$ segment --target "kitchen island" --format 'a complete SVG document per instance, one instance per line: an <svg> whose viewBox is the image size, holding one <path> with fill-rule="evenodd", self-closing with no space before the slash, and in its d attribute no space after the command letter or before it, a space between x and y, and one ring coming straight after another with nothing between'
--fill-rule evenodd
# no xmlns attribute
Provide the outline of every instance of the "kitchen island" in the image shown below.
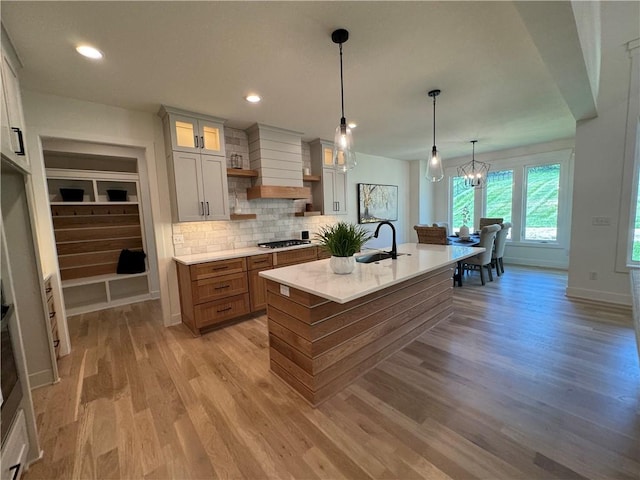
<svg viewBox="0 0 640 480"><path fill-rule="evenodd" d="M330 268L328 259L260 272L260 276L267 280L268 302L267 306L270 349L270 369L310 403L315 406L339 391L359 376L452 314L452 278L456 262L483 252L483 248L418 244L399 244L397 260L388 259L368 264L357 263L354 271L347 275L335 275Z"/></svg>

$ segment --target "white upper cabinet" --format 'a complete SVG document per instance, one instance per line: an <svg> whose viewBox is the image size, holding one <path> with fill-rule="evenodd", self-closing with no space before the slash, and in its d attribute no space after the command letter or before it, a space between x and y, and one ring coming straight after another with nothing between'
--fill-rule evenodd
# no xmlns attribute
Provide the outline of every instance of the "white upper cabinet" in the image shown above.
<svg viewBox="0 0 640 480"><path fill-rule="evenodd" d="M181 222L219 220L229 220L230 216L223 125L224 120L200 114L187 112L169 107L163 106L159 113L163 121L166 153L171 176L172 204L174 221Z"/></svg>
<svg viewBox="0 0 640 480"><path fill-rule="evenodd" d="M312 192L314 201L314 207L320 209L324 215L345 215L348 213L347 208L347 192L348 178L347 173L338 171L333 167L332 158L333 142L318 139L310 143L310 151L312 171L313 174L321 174L321 182L313 186Z"/></svg>
<svg viewBox="0 0 640 480"><path fill-rule="evenodd" d="M225 155L223 132L223 121L212 117L208 119L176 113L172 109L164 108L168 115L168 121L170 134L171 150L176 151L221 156Z"/></svg>
<svg viewBox="0 0 640 480"><path fill-rule="evenodd" d="M181 222L216 220L229 220L229 212L228 190L226 172L226 160L220 157L180 152L173 152L173 168L175 181L176 197L177 220Z"/></svg>
<svg viewBox="0 0 640 480"><path fill-rule="evenodd" d="M2 60L0 73L2 84L1 92L0 133L0 146L2 154L9 160L25 172L31 171L25 149L24 125L25 125L22 107L19 82L16 66L17 60L3 28L2 29Z"/></svg>

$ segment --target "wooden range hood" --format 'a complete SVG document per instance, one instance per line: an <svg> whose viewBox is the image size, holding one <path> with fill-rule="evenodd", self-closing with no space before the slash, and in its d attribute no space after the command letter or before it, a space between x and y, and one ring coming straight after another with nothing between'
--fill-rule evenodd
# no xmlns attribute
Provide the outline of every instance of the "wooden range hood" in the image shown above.
<svg viewBox="0 0 640 480"><path fill-rule="evenodd" d="M253 186L247 189L247 199L305 199L311 197L311 188L303 186L302 173L302 158L301 133L261 124L255 124L247 129L251 168L258 173Z"/></svg>
<svg viewBox="0 0 640 480"><path fill-rule="evenodd" d="M311 191L310 187L277 186L269 185L257 185L259 186L254 186L247 189L247 200L258 199L305 199L311 197Z"/></svg>

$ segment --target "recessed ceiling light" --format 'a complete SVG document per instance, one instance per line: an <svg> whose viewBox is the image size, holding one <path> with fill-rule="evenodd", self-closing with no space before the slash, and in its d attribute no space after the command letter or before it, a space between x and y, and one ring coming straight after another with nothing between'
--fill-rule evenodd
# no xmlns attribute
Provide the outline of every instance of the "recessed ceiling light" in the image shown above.
<svg viewBox="0 0 640 480"><path fill-rule="evenodd" d="M251 103L257 103L261 101L261 97L259 95L255 94L252 94L245 97L246 100Z"/></svg>
<svg viewBox="0 0 640 480"><path fill-rule="evenodd" d="M88 58L95 59L99 59L103 58L103 53L99 50L93 47L86 45L81 45L76 47L76 51L80 54Z"/></svg>
<svg viewBox="0 0 640 480"><path fill-rule="evenodd" d="M348 124L348 127L352 129L356 128L357 126L357 124L352 122Z"/></svg>

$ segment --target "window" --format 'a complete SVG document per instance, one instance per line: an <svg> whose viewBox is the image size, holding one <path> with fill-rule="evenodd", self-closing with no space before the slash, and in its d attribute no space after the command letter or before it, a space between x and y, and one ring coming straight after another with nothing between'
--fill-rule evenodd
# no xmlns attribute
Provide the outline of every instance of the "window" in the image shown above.
<svg viewBox="0 0 640 480"><path fill-rule="evenodd" d="M637 176L638 180L636 194L635 215L634 219L632 237L632 243L631 262L640 262L640 176Z"/></svg>
<svg viewBox="0 0 640 480"><path fill-rule="evenodd" d="M487 184L485 188L486 192L486 212L484 216L494 218L503 218L505 222L512 222L513 180L513 170L501 170L503 171L489 172Z"/></svg>
<svg viewBox="0 0 640 480"><path fill-rule="evenodd" d="M526 191L524 216L523 220L524 228L524 240L545 241L557 241L559 188L560 176L560 164L550 164L526 167L525 172L525 181Z"/></svg>
<svg viewBox="0 0 640 480"><path fill-rule="evenodd" d="M451 226L452 231L456 230L465 223L472 230L473 230L474 208L474 189L465 186L463 178L457 176L452 178L452 201L453 199L452 218L453 222ZM466 206L468 210L468 216L465 222L463 222L463 211Z"/></svg>

